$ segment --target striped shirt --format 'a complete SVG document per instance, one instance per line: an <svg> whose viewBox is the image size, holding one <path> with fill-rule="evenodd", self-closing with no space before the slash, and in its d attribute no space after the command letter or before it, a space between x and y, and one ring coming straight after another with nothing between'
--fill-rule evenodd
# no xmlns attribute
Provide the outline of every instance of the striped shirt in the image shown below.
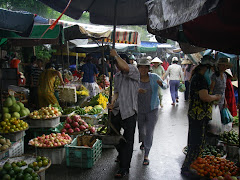
<svg viewBox="0 0 240 180"><path fill-rule="evenodd" d="M138 112L138 92L140 80L140 74L138 70L134 65L128 64L129 68L129 73L125 73L119 72L115 74L114 81L114 93L118 93L118 98L115 103L112 111L114 115L117 115L120 110L121 117L123 120L128 118L132 116Z"/></svg>
<svg viewBox="0 0 240 180"><path fill-rule="evenodd" d="M31 72L33 86L36 87L38 86L38 82L40 75L43 71L44 70L37 68L39 67L32 67Z"/></svg>

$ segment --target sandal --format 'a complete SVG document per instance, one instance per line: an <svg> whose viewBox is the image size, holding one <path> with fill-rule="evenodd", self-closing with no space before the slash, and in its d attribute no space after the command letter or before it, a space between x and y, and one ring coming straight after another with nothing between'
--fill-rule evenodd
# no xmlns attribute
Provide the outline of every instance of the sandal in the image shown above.
<svg viewBox="0 0 240 180"><path fill-rule="evenodd" d="M177 104L179 101L177 98L176 100Z"/></svg>
<svg viewBox="0 0 240 180"><path fill-rule="evenodd" d="M144 150L144 144L143 142L140 146L140 150Z"/></svg>
<svg viewBox="0 0 240 180"><path fill-rule="evenodd" d="M175 106L175 103L170 104L174 106Z"/></svg>
<svg viewBox="0 0 240 180"><path fill-rule="evenodd" d="M129 170L125 169L121 169L115 174L115 178L122 178L129 174Z"/></svg>
<svg viewBox="0 0 240 180"><path fill-rule="evenodd" d="M144 159L143 164L144 165L149 165L149 159Z"/></svg>

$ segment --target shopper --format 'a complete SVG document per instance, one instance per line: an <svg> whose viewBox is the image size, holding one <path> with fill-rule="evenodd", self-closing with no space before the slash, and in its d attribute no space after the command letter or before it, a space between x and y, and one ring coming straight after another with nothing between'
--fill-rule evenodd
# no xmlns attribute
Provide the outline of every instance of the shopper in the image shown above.
<svg viewBox="0 0 240 180"><path fill-rule="evenodd" d="M165 72L165 71L162 65L160 64L164 63L157 57L156 57L150 62L154 65L152 67L152 71L150 72L155 73L158 75L162 78L164 76ZM159 86L158 91L158 95L160 102L160 106L163 107L162 101L162 97L163 97L161 88Z"/></svg>
<svg viewBox="0 0 240 180"><path fill-rule="evenodd" d="M113 125L119 133L122 127L124 130L123 137L125 138L126 142L124 140L120 140L119 144L116 147L118 154L117 160L120 161L120 168L114 177L121 178L128 174L129 172L130 165L133 151L134 137L136 125L137 116L138 108L137 101L138 103L138 91L139 87L140 75L138 69L134 65L128 64L117 54L116 50L112 49L110 55L114 57L116 61L116 65L119 70L115 75L114 80L114 94L111 103L107 106L112 112L112 116L111 120Z"/></svg>
<svg viewBox="0 0 240 180"><path fill-rule="evenodd" d="M167 86L163 81L160 76L154 73L149 72L150 68L150 64L149 62L146 58L142 58L138 60L138 69L140 73L140 85L138 93L138 111L139 109L138 118L139 140L142 144L139 148L145 150L144 154L144 158L143 165L149 165L149 161L148 156L152 145L154 129L158 119L158 114L159 104L160 104L158 91L160 87L165 89L168 87ZM165 86L162 85L164 84Z"/></svg>
<svg viewBox="0 0 240 180"><path fill-rule="evenodd" d="M206 127L208 123L212 118L212 102L220 99L222 95L209 95L209 86L206 79L205 75L207 70L214 66L215 60L210 56L204 56L201 60L199 65L193 70L192 75L190 86L190 97L188 115L189 124L188 139L188 149L186 157L184 162L182 166L181 173L186 176L190 176L191 174L189 170L190 166L195 159L201 155L204 146L204 142L206 131Z"/></svg>
<svg viewBox="0 0 240 180"><path fill-rule="evenodd" d="M212 75L211 80L210 90L212 93L213 94L221 94L222 96L218 103L221 112L224 107L227 107L227 102L225 98L225 91L226 87L227 75L224 73L226 69L231 68L232 66L232 65L229 58L220 58L218 61L217 69L215 73Z"/></svg>
<svg viewBox="0 0 240 180"><path fill-rule="evenodd" d="M185 101L188 101L189 95L189 89L191 74L194 66L193 65L191 61L190 60L186 60L181 63L186 65L184 69L184 79L186 90L184 92L184 97Z"/></svg>
<svg viewBox="0 0 240 180"><path fill-rule="evenodd" d="M55 65L51 63L47 63L45 67L45 69L41 74L39 80L38 92L39 106L41 107L45 107L50 105L48 104L59 104L54 94L54 86L55 78L58 77L59 77L61 84L64 85L64 84L61 73L58 71L54 69Z"/></svg>
<svg viewBox="0 0 240 180"><path fill-rule="evenodd" d="M31 106L35 109L39 108L38 107L38 94L39 78L40 76L43 71L42 66L42 62L44 62L40 59L38 59L37 61L36 59L35 65L34 63L31 70L31 74L30 91L30 98L31 102L30 100Z"/></svg>
<svg viewBox="0 0 240 180"><path fill-rule="evenodd" d="M178 65L178 58L173 56L172 61L173 64L169 66L166 73L163 77L163 81L169 75L170 82L169 80L170 87L170 91L172 99L172 103L171 105L175 106L175 102L177 102L179 101L178 90L180 83L180 79L184 84L183 78L183 74L182 69L180 65Z"/></svg>
<svg viewBox="0 0 240 180"><path fill-rule="evenodd" d="M90 98L91 98L96 95L95 86L96 77L98 76L98 71L96 65L91 62L93 58L92 58L91 54L88 54L85 59L86 63L81 67L81 76L83 77L82 82L82 83L89 91Z"/></svg>
<svg viewBox="0 0 240 180"><path fill-rule="evenodd" d="M234 92L233 86L231 80L233 76L231 71L232 70L229 69L225 70L225 72L227 76L226 87L225 92L225 96L227 104L227 108L228 108L230 112L233 117L236 116L237 116L237 109L235 97Z"/></svg>

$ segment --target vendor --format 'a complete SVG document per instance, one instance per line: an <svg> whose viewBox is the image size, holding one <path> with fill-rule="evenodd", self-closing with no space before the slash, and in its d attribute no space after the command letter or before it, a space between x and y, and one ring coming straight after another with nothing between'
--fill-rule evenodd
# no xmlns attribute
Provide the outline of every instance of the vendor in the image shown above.
<svg viewBox="0 0 240 180"><path fill-rule="evenodd" d="M51 63L47 63L45 67L45 69L41 74L39 80L38 94L39 104L40 107L45 107L50 105L48 104L55 104L59 105L57 99L54 94L54 86L55 78L58 77L59 77L61 84L64 85L64 82L62 76L60 72L54 69L55 65Z"/></svg>

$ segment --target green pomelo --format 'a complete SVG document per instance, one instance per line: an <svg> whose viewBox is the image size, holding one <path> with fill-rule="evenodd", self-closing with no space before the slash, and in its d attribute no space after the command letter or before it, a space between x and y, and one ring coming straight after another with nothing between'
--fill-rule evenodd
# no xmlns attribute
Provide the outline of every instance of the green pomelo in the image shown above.
<svg viewBox="0 0 240 180"><path fill-rule="evenodd" d="M24 108L24 104L20 102L17 102L17 103L20 107L20 109L23 109Z"/></svg>
<svg viewBox="0 0 240 180"><path fill-rule="evenodd" d="M13 103L16 103L16 100L14 96L10 95L10 99L11 98Z"/></svg>
<svg viewBox="0 0 240 180"><path fill-rule="evenodd" d="M3 117L5 118L3 119L10 119L11 118L11 114L7 113L4 113Z"/></svg>
<svg viewBox="0 0 240 180"><path fill-rule="evenodd" d="M5 113L9 113L9 108L7 107L3 107L3 108L2 112Z"/></svg>
<svg viewBox="0 0 240 180"><path fill-rule="evenodd" d="M12 99L9 97L4 101L4 105L3 103L4 107L9 107L13 105Z"/></svg>
<svg viewBox="0 0 240 180"><path fill-rule="evenodd" d="M30 113L30 110L27 108L24 109L27 111L27 115L31 114Z"/></svg>
<svg viewBox="0 0 240 180"><path fill-rule="evenodd" d="M27 113L26 109L22 109L21 111L20 109L20 115L21 117L26 116L28 115L28 111Z"/></svg>
<svg viewBox="0 0 240 180"><path fill-rule="evenodd" d="M19 112L20 110L20 106L19 105L15 103L16 104L13 104L11 108L11 112Z"/></svg>
<svg viewBox="0 0 240 180"><path fill-rule="evenodd" d="M18 112L14 112L12 115L12 117L16 117L18 120L20 118L20 114Z"/></svg>

